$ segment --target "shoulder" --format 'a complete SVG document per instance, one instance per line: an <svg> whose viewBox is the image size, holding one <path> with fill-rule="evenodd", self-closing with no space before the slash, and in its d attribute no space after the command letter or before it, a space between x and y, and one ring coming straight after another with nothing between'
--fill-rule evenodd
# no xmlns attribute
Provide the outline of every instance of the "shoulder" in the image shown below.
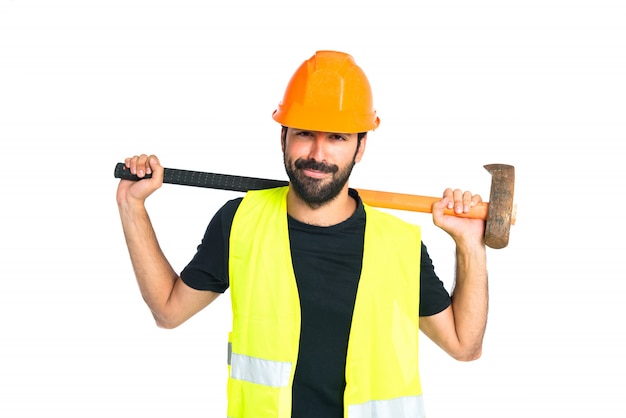
<svg viewBox="0 0 626 418"><path fill-rule="evenodd" d="M228 234L236 213L243 199L244 198L237 198L228 201L214 214L207 228L205 235L205 240L210 235L214 236L219 235Z"/></svg>
<svg viewBox="0 0 626 418"><path fill-rule="evenodd" d="M217 213L222 215L222 216L235 213L240 205L243 199L243 197L239 197L228 201L221 207Z"/></svg>
<svg viewBox="0 0 626 418"><path fill-rule="evenodd" d="M214 217L214 221L217 220L222 221L220 222L228 224L232 223L233 218L239 207L244 197L233 199L226 202L216 213Z"/></svg>
<svg viewBox="0 0 626 418"><path fill-rule="evenodd" d="M286 208L286 198L288 191L288 186L280 187L267 189L253 190L248 191L243 198L239 207L239 212L252 213L257 213L267 209L268 208L276 208L280 209L284 207Z"/></svg>
<svg viewBox="0 0 626 418"><path fill-rule="evenodd" d="M398 217L386 212L376 209L365 204L364 207L368 225L374 225L387 230L389 234L406 233L414 235L415 234L420 235L420 226L408 222Z"/></svg>

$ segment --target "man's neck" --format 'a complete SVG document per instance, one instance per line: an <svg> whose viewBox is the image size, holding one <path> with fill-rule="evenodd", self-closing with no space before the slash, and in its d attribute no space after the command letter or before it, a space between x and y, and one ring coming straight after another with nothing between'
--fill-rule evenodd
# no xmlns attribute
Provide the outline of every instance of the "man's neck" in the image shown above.
<svg viewBox="0 0 626 418"><path fill-rule="evenodd" d="M342 191L332 200L318 207L312 207L301 199L290 186L287 198L287 211L290 216L299 221L310 225L321 226L330 226L338 224L346 220L355 212L357 205L357 201L348 195L348 186L346 185Z"/></svg>

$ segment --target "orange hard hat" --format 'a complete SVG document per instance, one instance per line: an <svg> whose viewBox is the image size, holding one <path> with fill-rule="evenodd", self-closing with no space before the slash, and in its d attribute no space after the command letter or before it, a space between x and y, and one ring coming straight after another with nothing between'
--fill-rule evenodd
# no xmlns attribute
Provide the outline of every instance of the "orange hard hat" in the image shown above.
<svg viewBox="0 0 626 418"><path fill-rule="evenodd" d="M380 122L373 107L373 102L371 88L368 80L361 68L357 66L352 56L345 53L333 51L317 51L315 55L301 65L292 76L282 100L272 115L273 119L285 126L296 128L327 132L348 133L366 132L377 128Z"/></svg>

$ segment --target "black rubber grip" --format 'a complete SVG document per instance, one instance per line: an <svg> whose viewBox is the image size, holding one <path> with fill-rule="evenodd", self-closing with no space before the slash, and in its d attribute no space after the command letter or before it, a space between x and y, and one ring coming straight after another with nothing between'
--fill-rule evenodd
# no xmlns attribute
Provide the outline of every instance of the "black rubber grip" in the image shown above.
<svg viewBox="0 0 626 418"><path fill-rule="evenodd" d="M225 190L245 192L249 190L258 190L279 187L288 185L288 181L266 179L213 173L195 171L166 168L164 170L164 183ZM115 178L137 181L141 179L135 175L131 174L130 170L126 168L124 163L117 163L114 174ZM143 178L151 178L151 175L147 175Z"/></svg>

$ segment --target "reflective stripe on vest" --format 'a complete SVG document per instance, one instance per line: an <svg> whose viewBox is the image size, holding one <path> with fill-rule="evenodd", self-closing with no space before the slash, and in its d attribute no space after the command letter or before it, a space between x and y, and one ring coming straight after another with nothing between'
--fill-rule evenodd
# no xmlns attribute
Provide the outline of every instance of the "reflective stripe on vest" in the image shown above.
<svg viewBox="0 0 626 418"><path fill-rule="evenodd" d="M395 418L402 417L421 418L425 417L425 413L422 396L411 396L387 400L381 400L371 401L357 405L350 405L348 408L348 418Z"/></svg>
<svg viewBox="0 0 626 418"><path fill-rule="evenodd" d="M263 359L253 357L234 353L231 353L231 378L242 380L253 383L274 387L283 387L288 385L291 372L292 364L288 362L282 362Z"/></svg>

